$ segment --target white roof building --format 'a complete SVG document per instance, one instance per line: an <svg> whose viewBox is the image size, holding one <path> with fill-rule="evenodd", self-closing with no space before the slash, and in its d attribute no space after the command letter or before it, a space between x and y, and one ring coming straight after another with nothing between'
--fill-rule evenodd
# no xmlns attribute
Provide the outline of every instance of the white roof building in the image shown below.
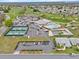
<svg viewBox="0 0 79 59"><path fill-rule="evenodd" d="M46 19L42 19L34 22L40 25L45 25L51 22L51 21Z"/></svg>

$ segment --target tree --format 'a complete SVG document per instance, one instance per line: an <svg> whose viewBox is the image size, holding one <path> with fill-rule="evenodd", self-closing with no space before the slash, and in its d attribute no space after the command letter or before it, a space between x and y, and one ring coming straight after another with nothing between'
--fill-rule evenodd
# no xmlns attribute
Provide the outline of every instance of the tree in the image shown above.
<svg viewBox="0 0 79 59"><path fill-rule="evenodd" d="M12 26L13 23L11 19L7 20L5 20L5 25L9 27Z"/></svg>
<svg viewBox="0 0 79 59"><path fill-rule="evenodd" d="M33 9L33 12L41 12L37 9Z"/></svg>
<svg viewBox="0 0 79 59"><path fill-rule="evenodd" d="M60 32L57 34L61 36L63 33L64 32Z"/></svg>

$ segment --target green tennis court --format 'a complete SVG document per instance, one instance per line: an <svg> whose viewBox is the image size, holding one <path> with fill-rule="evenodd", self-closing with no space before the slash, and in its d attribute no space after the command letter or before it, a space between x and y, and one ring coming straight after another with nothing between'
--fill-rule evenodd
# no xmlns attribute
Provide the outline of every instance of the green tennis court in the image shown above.
<svg viewBox="0 0 79 59"><path fill-rule="evenodd" d="M26 34L28 30L28 27L26 26L14 26L4 35L7 36L22 36Z"/></svg>

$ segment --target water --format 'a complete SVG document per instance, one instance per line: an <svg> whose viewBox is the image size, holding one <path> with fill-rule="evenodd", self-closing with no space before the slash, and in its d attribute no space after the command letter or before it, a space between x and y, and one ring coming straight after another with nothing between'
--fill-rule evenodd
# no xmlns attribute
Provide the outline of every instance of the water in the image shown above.
<svg viewBox="0 0 79 59"><path fill-rule="evenodd" d="M54 29L54 28L58 28L59 26L57 24L53 23L49 23L47 26L47 28Z"/></svg>

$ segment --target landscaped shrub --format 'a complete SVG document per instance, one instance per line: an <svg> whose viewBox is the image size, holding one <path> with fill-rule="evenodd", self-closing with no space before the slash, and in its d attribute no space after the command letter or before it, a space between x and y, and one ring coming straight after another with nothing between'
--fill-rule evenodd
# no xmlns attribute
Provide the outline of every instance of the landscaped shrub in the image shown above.
<svg viewBox="0 0 79 59"><path fill-rule="evenodd" d="M12 26L13 23L12 20L5 20L5 25L9 27Z"/></svg>
<svg viewBox="0 0 79 59"><path fill-rule="evenodd" d="M63 48L64 46L59 44L55 47L59 48Z"/></svg>

